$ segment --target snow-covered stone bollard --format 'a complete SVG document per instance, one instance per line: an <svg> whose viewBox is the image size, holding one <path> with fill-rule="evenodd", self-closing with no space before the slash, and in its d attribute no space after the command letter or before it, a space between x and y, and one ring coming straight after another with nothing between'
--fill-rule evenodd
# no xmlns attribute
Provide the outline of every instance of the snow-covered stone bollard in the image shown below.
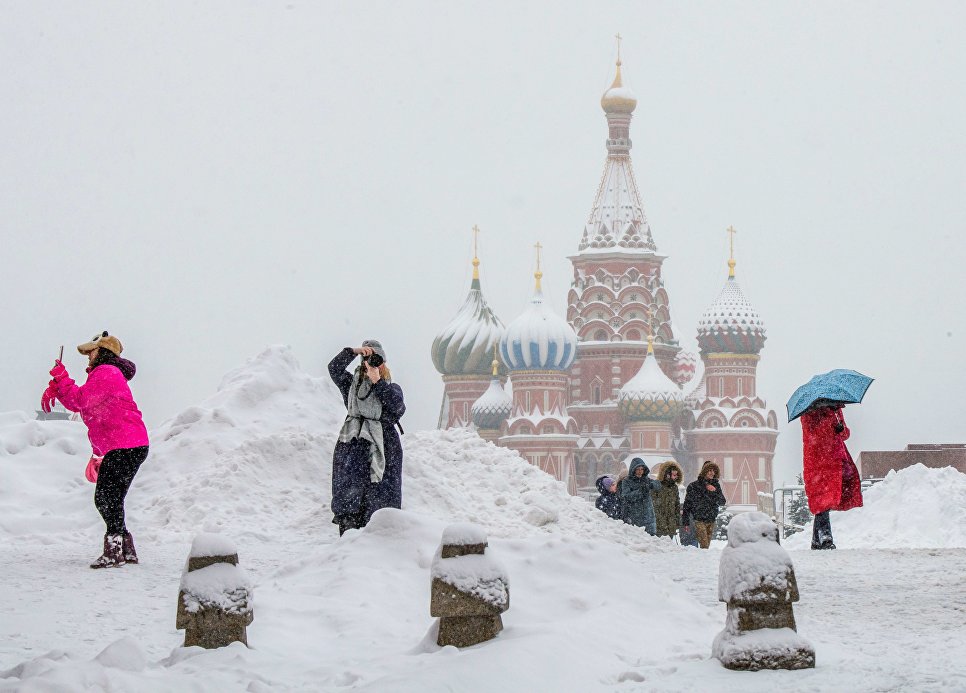
<svg viewBox="0 0 966 693"><path fill-rule="evenodd" d="M467 647L492 639L503 629L501 614L509 608L509 580L503 567L484 552L488 543L485 531L477 525L462 523L450 525L444 530L440 547L433 561L431 571L431 615L439 618L438 645L445 646Z"/></svg>
<svg viewBox="0 0 966 693"><path fill-rule="evenodd" d="M727 603L727 621L724 629L715 639L712 653L726 668L738 670L783 669L801 669L815 667L815 653L813 647L797 633L792 603L799 600L799 595L792 562L787 552L779 545L778 528L772 519L760 512L747 512L735 516L728 528L728 545L722 552L719 570L719 600Z"/></svg>
<svg viewBox="0 0 966 693"><path fill-rule="evenodd" d="M197 646L209 649L227 646L234 641L248 645L246 627L253 621L253 593L250 580L246 572L238 566L238 553L233 543L220 535L201 533L194 538L181 581L177 607L176 628L185 630L184 647Z"/></svg>

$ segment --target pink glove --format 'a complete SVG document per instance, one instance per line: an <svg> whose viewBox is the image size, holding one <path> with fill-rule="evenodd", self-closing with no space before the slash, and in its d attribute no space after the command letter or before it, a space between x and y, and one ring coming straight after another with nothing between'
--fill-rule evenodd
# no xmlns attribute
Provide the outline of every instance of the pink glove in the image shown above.
<svg viewBox="0 0 966 693"><path fill-rule="evenodd" d="M50 413L52 408L56 403L56 391L53 379L42 395L41 404L41 408L43 412Z"/></svg>
<svg viewBox="0 0 966 693"><path fill-rule="evenodd" d="M66 369L63 365L60 360L55 360L55 366L50 370L50 374L54 380L58 380L63 378L68 377L68 373Z"/></svg>
<svg viewBox="0 0 966 693"><path fill-rule="evenodd" d="M98 476L100 466L103 458L92 454L85 471L85 478L92 483L96 483Z"/></svg>

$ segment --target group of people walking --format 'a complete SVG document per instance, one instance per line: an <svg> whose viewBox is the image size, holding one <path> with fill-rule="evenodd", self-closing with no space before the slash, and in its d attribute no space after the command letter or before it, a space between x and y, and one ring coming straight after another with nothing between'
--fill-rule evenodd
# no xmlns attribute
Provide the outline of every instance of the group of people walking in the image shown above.
<svg viewBox="0 0 966 693"><path fill-rule="evenodd" d="M710 461L705 462L697 479L687 486L683 505L680 499L679 488L683 481L683 472L675 461L669 460L659 465L655 478L650 478L650 470L643 459L636 457L630 461L628 472L617 477L600 476L596 483L600 495L595 506L612 518L644 529L649 535L673 537L680 534L681 544L709 547L720 508L726 504L720 481L720 471L717 465Z"/></svg>

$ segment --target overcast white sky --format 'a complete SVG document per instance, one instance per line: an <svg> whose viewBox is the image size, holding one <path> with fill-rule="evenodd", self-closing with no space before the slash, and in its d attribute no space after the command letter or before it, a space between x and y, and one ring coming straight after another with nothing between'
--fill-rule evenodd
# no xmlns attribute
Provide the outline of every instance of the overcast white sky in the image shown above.
<svg viewBox="0 0 966 693"><path fill-rule="evenodd" d="M556 310L564 312L574 253L604 165L606 126L598 99L613 77L614 33L624 34L624 79L640 99L631 128L636 173L663 266L681 342L695 350L695 326L726 278L727 225L735 224L738 279L769 327L758 387L781 419L788 394L813 374L834 367L852 367L877 377L863 405L848 409L853 453L923 441L963 441L965 315L962 306L966 180L965 7L962 3L606 3L291 2L11 2L0 4L0 121L6 137L0 152L0 272L7 330L0 367L0 410L36 408L57 345L68 344L67 366L81 376L83 361L71 348L104 328L120 336L139 369L133 391L152 427L215 390L222 375L272 343L289 343L306 369L319 375L338 348L372 337L381 339L408 401L407 430L435 426L442 386L428 356L433 337L455 313L468 289L472 225L480 225L484 292L507 324L523 310L532 279L533 242L545 245L545 289ZM800 463L800 428L782 425L775 477L790 481Z"/></svg>

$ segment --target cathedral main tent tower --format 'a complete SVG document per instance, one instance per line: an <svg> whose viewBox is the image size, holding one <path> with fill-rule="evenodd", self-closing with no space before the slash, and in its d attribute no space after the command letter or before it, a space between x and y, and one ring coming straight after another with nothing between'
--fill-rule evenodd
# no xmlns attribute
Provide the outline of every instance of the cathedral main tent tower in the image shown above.
<svg viewBox="0 0 966 693"><path fill-rule="evenodd" d="M757 364L765 338L765 326L735 281L733 251L729 263L729 276L718 298L700 320L697 337L705 370L695 386L696 357L682 348L671 317L670 299L662 276L664 256L660 254L647 220L631 164L630 124L638 100L624 84L618 56L615 78L600 100L608 125L604 171L575 254L570 257L574 280L568 295L566 319L556 317L545 303L540 286L539 262L529 308L506 329L484 300L474 256L474 279L464 306L433 343L433 359L445 382L440 426L474 426L487 440L515 449L528 460L567 483L572 493L593 493L596 477L625 470L630 457L643 457L652 469L663 460L675 458L692 479L705 458L716 461L722 471L723 488L731 507L754 506L758 491L770 491L778 420L756 391ZM512 398L503 389L503 374L510 375Z"/></svg>

